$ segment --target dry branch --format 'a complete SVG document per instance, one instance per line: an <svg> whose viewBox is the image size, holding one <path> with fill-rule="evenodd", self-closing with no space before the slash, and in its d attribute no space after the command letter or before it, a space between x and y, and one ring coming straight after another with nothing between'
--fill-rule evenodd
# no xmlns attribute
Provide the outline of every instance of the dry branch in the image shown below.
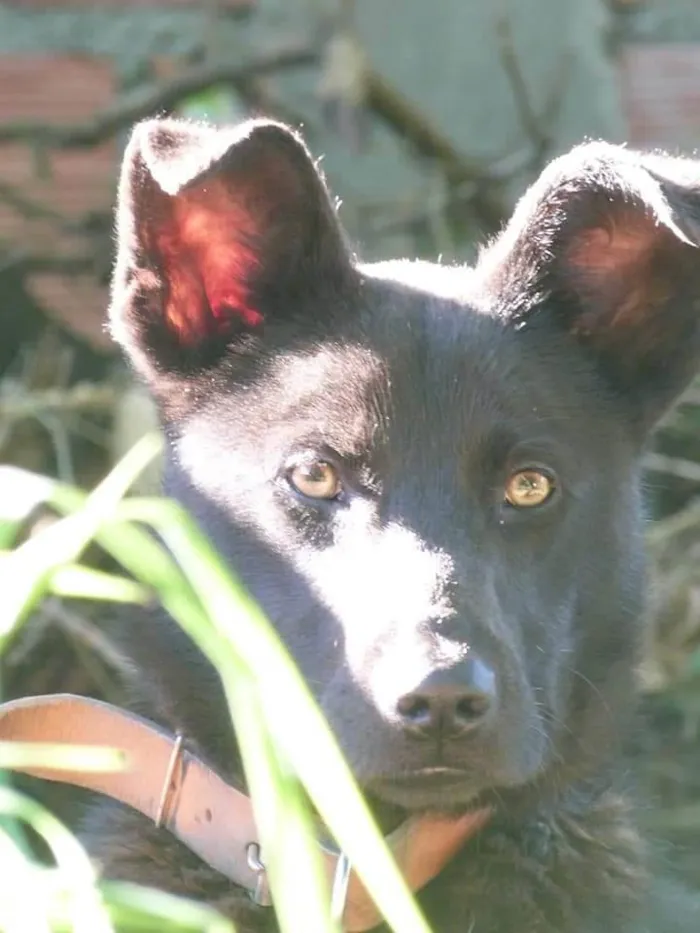
<svg viewBox="0 0 700 933"><path fill-rule="evenodd" d="M14 186L0 179L0 201L30 220L47 221L66 230L72 229L73 224L51 207L35 201L27 196Z"/></svg>
<svg viewBox="0 0 700 933"><path fill-rule="evenodd" d="M515 47L510 21L507 16L501 16L497 18L495 30L498 43L500 60L508 81L522 127L536 149L544 147L548 144L548 138L532 103L530 94Z"/></svg>
<svg viewBox="0 0 700 933"><path fill-rule="evenodd" d="M137 121L174 108L184 99L218 84L230 83L235 84L278 71L313 64L318 61L318 51L307 45L295 45L253 58L246 62L209 64L185 71L169 82L136 90L124 95L108 108L98 113L86 123L72 126L39 124L31 122L19 122L0 125L0 143L23 142L56 149L75 148L90 148L106 140Z"/></svg>
<svg viewBox="0 0 700 933"><path fill-rule="evenodd" d="M653 452L647 454L644 459L644 465L647 470L659 473L664 473L685 481L700 483L700 465L694 461Z"/></svg>
<svg viewBox="0 0 700 933"><path fill-rule="evenodd" d="M52 412L59 413L97 411L112 411L120 395L114 386L104 384L80 383L69 388L62 389L54 388L36 392L11 394L0 396L0 419L18 420Z"/></svg>
<svg viewBox="0 0 700 933"><path fill-rule="evenodd" d="M24 274L50 274L73 275L77 276L94 273L96 269L96 258L92 255L75 255L69 256L28 254L23 252L4 256L0 252L0 275L10 270Z"/></svg>
<svg viewBox="0 0 700 933"><path fill-rule="evenodd" d="M88 619L71 610L62 602L56 599L46 599L40 608L40 615L85 646L110 668L123 675L131 673L131 669L127 658L104 632Z"/></svg>
<svg viewBox="0 0 700 933"><path fill-rule="evenodd" d="M442 168L448 181L455 186L468 180L475 183L473 205L480 221L488 231L495 231L501 223L504 215L504 206L496 196L491 178L481 163L464 155L416 108L406 98L375 71L369 70L367 76L367 103L377 116L407 142L416 153L425 158L435 160Z"/></svg>
<svg viewBox="0 0 700 933"><path fill-rule="evenodd" d="M567 75L571 64L571 52L566 48L560 59L555 80L541 113L537 113L517 53L510 21L507 16L499 16L496 20L495 29L500 60L510 88L520 123L533 148L530 167L537 168L541 166L552 143L552 128L556 120L565 97L568 85Z"/></svg>

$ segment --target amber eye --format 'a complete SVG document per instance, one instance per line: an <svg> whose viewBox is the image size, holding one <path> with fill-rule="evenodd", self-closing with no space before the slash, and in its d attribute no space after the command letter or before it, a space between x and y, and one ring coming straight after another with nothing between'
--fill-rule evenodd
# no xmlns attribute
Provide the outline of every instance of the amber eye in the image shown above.
<svg viewBox="0 0 700 933"><path fill-rule="evenodd" d="M514 473L508 480L505 487L505 499L507 503L516 508L529 508L541 505L548 500L554 491L555 485L552 478L539 470L527 469Z"/></svg>
<svg viewBox="0 0 700 933"><path fill-rule="evenodd" d="M341 485L337 471L333 466L323 460L316 460L297 465L289 472L289 481L296 491L309 498L329 500L335 498L341 490Z"/></svg>

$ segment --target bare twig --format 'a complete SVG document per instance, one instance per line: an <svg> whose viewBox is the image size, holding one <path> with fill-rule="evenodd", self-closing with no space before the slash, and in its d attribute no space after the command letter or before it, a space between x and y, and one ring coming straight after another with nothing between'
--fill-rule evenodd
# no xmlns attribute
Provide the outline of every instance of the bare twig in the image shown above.
<svg viewBox="0 0 700 933"><path fill-rule="evenodd" d="M700 406L700 385L696 382L685 392L680 401L680 404L692 406Z"/></svg>
<svg viewBox="0 0 700 933"><path fill-rule="evenodd" d="M112 669L122 673L128 673L130 669L126 656L120 652L116 646L100 629L85 618L70 610L61 601L52 598L45 601L41 608L41 615L65 632L78 640L87 647Z"/></svg>
<svg viewBox="0 0 700 933"><path fill-rule="evenodd" d="M13 421L56 413L84 413L90 411L109 411L113 409L119 396L115 388L107 384L99 384L81 383L65 389L49 389L28 394L13 394L6 396L0 396L0 418Z"/></svg>
<svg viewBox="0 0 700 933"><path fill-rule="evenodd" d="M497 17L495 27L500 59L514 100L515 106L522 128L532 145L533 151L530 161L532 167L539 167L552 143L552 129L565 97L567 85L567 76L571 61L571 50L565 49L560 59L555 78L552 83L551 90L541 112L536 112L517 54L510 21L506 14Z"/></svg>
<svg viewBox="0 0 700 933"><path fill-rule="evenodd" d="M69 275L81 275L96 272L96 259L91 255L78 255L70 256L30 254L25 252L18 252L4 256L0 255L0 275L10 269L24 274L41 273L55 273Z"/></svg>
<svg viewBox="0 0 700 933"><path fill-rule="evenodd" d="M285 48L239 63L226 62L201 66L186 71L169 82L138 89L123 96L108 108L98 113L85 124L69 126L19 122L0 125L0 143L24 142L55 149L92 147L108 139L138 120L172 109L185 98L218 84L238 82L279 71L313 64L318 61L318 51L307 45L291 45Z"/></svg>
<svg viewBox="0 0 700 933"><path fill-rule="evenodd" d="M258 115L266 117L273 117L290 125L299 127L303 125L307 143L314 136L309 117L295 108L269 87L269 83L264 77L245 78L236 84L236 90L249 109L251 115Z"/></svg>
<svg viewBox="0 0 700 933"><path fill-rule="evenodd" d="M668 474L680 479L696 483L700 483L700 464L693 461L676 457L672 457L657 453L648 453L644 459L644 467L648 470L655 472Z"/></svg>
<svg viewBox="0 0 700 933"><path fill-rule="evenodd" d="M658 832L680 834L695 833L700 830L700 803L694 802L671 808L658 808L645 812L642 816L646 829Z"/></svg>
<svg viewBox="0 0 700 933"><path fill-rule="evenodd" d="M0 201L4 203L28 219L33 220L45 220L66 230L74 229L74 225L58 212L43 204L39 203L28 197L7 182L0 180Z"/></svg>
<svg viewBox="0 0 700 933"><path fill-rule="evenodd" d="M52 444L56 467L57 478L64 483L74 484L76 480L73 453L67 428L62 419L52 412L36 412L34 416L36 421L44 428Z"/></svg>
<svg viewBox="0 0 700 933"><path fill-rule="evenodd" d="M497 196L488 173L480 162L464 155L420 112L376 71L369 69L367 76L367 103L377 116L387 124L421 156L439 162L449 183L454 185L469 181L475 182L473 198L474 209L486 231L495 231L500 225L504 215L504 207Z"/></svg>
<svg viewBox="0 0 700 933"><path fill-rule="evenodd" d="M69 126L19 122L0 125L0 142L25 142L40 150L78 148L88 148L102 143L138 120L173 109L185 98L217 84L234 84L249 93L252 80L281 70L318 64L320 60L319 49L308 45L292 45L241 63L206 64L188 70L170 81L131 91L83 124ZM367 75L367 106L378 118L388 125L421 156L435 161L440 165L450 185L458 185L466 181L475 183L472 202L476 215L486 231L494 231L502 222L503 208L496 192L500 179L492 179L481 163L464 155L421 113L378 73L369 67ZM90 271L90 261L26 257L22 260L29 270L71 272ZM39 206L18 197L15 192L4 190L5 200L13 200L18 209L57 221Z"/></svg>
<svg viewBox="0 0 700 933"><path fill-rule="evenodd" d="M500 59L512 92L517 112L524 131L532 142L535 149L540 149L547 145L548 139L532 104L528 87L521 68L515 48L510 21L506 15L499 15L496 20L495 31L498 42Z"/></svg>
<svg viewBox="0 0 700 933"><path fill-rule="evenodd" d="M694 499L682 510L674 513L666 518L656 521L647 531L647 542L650 547L658 549L664 545L672 538L694 528L700 528L700 499Z"/></svg>
<svg viewBox="0 0 700 933"><path fill-rule="evenodd" d="M3 656L3 663L8 669L18 666L23 663L40 644L45 636L51 621L41 612L34 614L28 624L21 628L19 636L12 642L11 646Z"/></svg>
<svg viewBox="0 0 700 933"><path fill-rule="evenodd" d="M375 71L371 70L368 75L368 102L377 115L409 143L419 155L438 161L442 166L450 182L459 182L467 179L476 180L485 180L487 176L482 164L460 153L430 122L417 108Z"/></svg>
<svg viewBox="0 0 700 933"><path fill-rule="evenodd" d="M440 173L433 173L429 180L430 189L426 205L428 226L433 239L435 253L444 261L452 261L456 258L457 249L453 234L447 216L447 211L449 203L449 192L444 175Z"/></svg>
<svg viewBox="0 0 700 933"><path fill-rule="evenodd" d="M540 124L544 131L546 136L551 144L551 131L557 119L564 101L569 84L569 78L573 57L572 49L567 46L562 52L557 68L555 77L552 82L550 91L540 115Z"/></svg>

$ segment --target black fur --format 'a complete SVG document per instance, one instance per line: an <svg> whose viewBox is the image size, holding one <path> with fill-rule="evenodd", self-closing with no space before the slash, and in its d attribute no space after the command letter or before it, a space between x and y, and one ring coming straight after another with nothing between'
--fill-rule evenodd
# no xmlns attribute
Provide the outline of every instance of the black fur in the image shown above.
<svg viewBox="0 0 700 933"><path fill-rule="evenodd" d="M620 776L619 749L632 720L644 591L640 457L648 432L689 381L700 358L700 165L600 144L584 145L552 163L522 200L505 230L470 270L407 262L360 266L347 248L322 180L300 140L284 127L258 121L227 131L159 120L137 127L125 159L119 204L119 255L111 311L112 328L159 404L168 447L166 489L189 508L267 611L316 694L381 821L388 826L409 810L495 807L495 817L420 897L436 933L590 933L652 929L651 870ZM121 635L135 663L134 703L147 714L182 730L232 779L241 779L217 678L172 622L156 614L147 624L125 621ZM92 816L88 835L110 874L193 894L219 905L249 931L274 926L274 918L144 820L106 805ZM449 679L465 657L477 656L496 677L493 713L458 738L441 733L420 742L406 730L398 702L438 670ZM290 487L289 469L311 457L332 464L343 490L333 502L304 498ZM555 492L538 508L517 509L503 500L508 477L528 467L550 476ZM696 929L700 908L675 899L662 929ZM453 769L447 778L422 778L415 772L435 765Z"/></svg>

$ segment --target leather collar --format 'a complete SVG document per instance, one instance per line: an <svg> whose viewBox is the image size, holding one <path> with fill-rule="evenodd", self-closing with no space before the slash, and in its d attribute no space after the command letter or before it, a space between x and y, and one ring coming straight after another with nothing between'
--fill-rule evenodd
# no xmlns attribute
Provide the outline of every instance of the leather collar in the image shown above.
<svg viewBox="0 0 700 933"><path fill-rule="evenodd" d="M0 741L59 743L117 748L126 752L127 768L118 772L102 773L26 767L25 773L43 779L77 785L108 796L130 806L169 831L212 868L248 891L256 904L271 905L250 798L227 783L183 744L182 740L141 717L117 707L85 697L64 694L23 698L0 705ZM387 837L387 843L411 889L415 892L437 875L463 845L483 826L490 816L486 809L456 817L427 815L409 819ZM347 933L363 933L377 925L382 918L355 873L349 873L342 922ZM342 873L341 855L323 844L319 844L331 883Z"/></svg>

